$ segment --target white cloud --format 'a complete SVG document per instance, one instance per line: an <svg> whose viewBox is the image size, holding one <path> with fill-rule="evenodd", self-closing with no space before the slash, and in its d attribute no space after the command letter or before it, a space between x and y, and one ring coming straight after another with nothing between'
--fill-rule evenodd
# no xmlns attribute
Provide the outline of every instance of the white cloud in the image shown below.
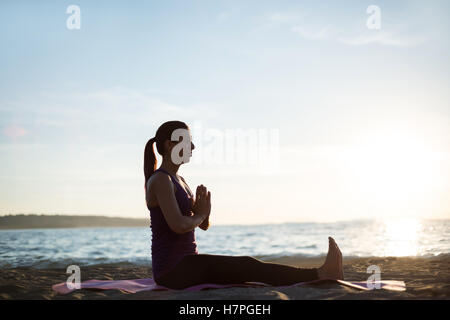
<svg viewBox="0 0 450 320"><path fill-rule="evenodd" d="M236 7L237 8L232 8L228 10L220 12L217 16L217 21L220 23L222 23L230 19L239 14L240 9Z"/></svg>
<svg viewBox="0 0 450 320"><path fill-rule="evenodd" d="M14 139L25 135L29 132L28 131L21 127L16 125L10 125L6 127L5 127L3 131L4 134L9 137Z"/></svg>
<svg viewBox="0 0 450 320"><path fill-rule="evenodd" d="M309 39L325 39L329 37L330 36L330 32L327 28L323 28L316 30L307 29L301 26L293 26L291 30L296 33L299 34L302 38Z"/></svg>
<svg viewBox="0 0 450 320"><path fill-rule="evenodd" d="M93 125L105 127L129 125L134 127L139 126L158 125L169 119L180 119L189 120L213 118L217 115L210 106L199 104L190 104L182 105L165 101L154 94L142 91L132 90L122 87L116 87L95 91L71 92L62 94L50 92L44 92L30 100L26 99L14 103L17 107L14 112L17 119L23 117L24 122L51 127L63 127L83 125Z"/></svg>
<svg viewBox="0 0 450 320"><path fill-rule="evenodd" d="M333 41L352 46L361 46L374 44L383 46L406 47L410 47L420 45L426 40L421 37L409 37L396 33L384 31L370 31L368 33L352 36L345 36L343 31L336 28L328 27L324 27L313 29L298 25L291 28L292 31L296 33L302 38L310 40L326 40Z"/></svg>
<svg viewBox="0 0 450 320"><path fill-rule="evenodd" d="M217 20L220 22L223 22L229 18L230 17L230 13L228 12L222 12L217 16Z"/></svg>
<svg viewBox="0 0 450 320"><path fill-rule="evenodd" d="M297 15L282 13L273 13L268 16L268 20L272 22L287 22L292 21L297 19L298 17Z"/></svg>
<svg viewBox="0 0 450 320"><path fill-rule="evenodd" d="M347 37L337 38L338 42L349 45L354 46L360 46L373 44L377 44L385 46L406 47L417 46L424 42L424 39L418 38L409 38L397 36L386 32L380 32L376 31L376 33L372 34L356 36L352 37Z"/></svg>
<svg viewBox="0 0 450 320"><path fill-rule="evenodd" d="M265 15L261 18L262 22L257 26L255 26L252 30L252 32L261 32L269 30L273 28L279 27L283 25L284 24L292 23L292 22L297 20L302 17L299 14L285 13L274 12L267 15Z"/></svg>

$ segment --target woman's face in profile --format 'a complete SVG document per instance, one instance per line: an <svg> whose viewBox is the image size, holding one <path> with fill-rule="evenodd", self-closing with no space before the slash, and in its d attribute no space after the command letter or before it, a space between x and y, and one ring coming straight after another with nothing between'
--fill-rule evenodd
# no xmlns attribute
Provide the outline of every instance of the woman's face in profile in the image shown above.
<svg viewBox="0 0 450 320"><path fill-rule="evenodd" d="M185 163L189 162L189 161L192 156L192 152L195 148L195 146L192 141L192 136L189 130L190 129L184 129L187 131L182 135L180 135L178 141L168 141L169 143L169 154L170 154L172 162L177 164L179 163L178 159L172 159L175 155L176 158L180 157L183 161L181 162ZM184 158L184 152L187 151L187 156L188 157Z"/></svg>

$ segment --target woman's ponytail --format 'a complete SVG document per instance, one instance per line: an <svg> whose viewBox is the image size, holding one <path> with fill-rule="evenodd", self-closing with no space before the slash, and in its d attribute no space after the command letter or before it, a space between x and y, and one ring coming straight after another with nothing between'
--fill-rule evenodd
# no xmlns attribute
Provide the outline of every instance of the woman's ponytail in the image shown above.
<svg viewBox="0 0 450 320"><path fill-rule="evenodd" d="M157 161L154 150L153 145L154 141L155 143L155 138L151 138L147 143L145 147L144 156L144 167L145 185L145 189L147 186L147 182L150 177L155 171L157 167Z"/></svg>

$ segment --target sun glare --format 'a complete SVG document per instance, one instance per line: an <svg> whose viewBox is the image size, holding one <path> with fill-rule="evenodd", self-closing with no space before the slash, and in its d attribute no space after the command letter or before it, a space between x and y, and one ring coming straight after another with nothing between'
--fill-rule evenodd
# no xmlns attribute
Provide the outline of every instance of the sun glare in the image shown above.
<svg viewBox="0 0 450 320"><path fill-rule="evenodd" d="M416 256L419 252L419 245L418 240L421 229L421 224L419 220L415 219L395 219L391 220L386 220L383 222L382 230L385 243L383 247L383 256Z"/></svg>
<svg viewBox="0 0 450 320"><path fill-rule="evenodd" d="M380 133L366 139L350 152L348 162L350 175L354 177L359 194L363 194L364 197L375 211L384 217L391 216L397 217L402 216L423 216L427 213L427 209L432 203L432 191L439 179L439 175L437 175L438 159L434 150L428 146L423 138L410 134L392 131Z"/></svg>

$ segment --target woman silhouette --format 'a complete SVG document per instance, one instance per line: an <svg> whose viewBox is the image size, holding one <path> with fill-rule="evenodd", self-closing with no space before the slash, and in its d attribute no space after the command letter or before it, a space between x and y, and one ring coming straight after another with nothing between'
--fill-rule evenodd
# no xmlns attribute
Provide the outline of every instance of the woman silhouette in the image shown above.
<svg viewBox="0 0 450 320"><path fill-rule="evenodd" d="M150 212L152 235L152 267L154 279L157 284L174 289L181 289L204 283L227 284L241 284L247 282L261 282L275 286L289 285L300 282L329 278L334 279L343 279L342 255L335 241L330 236L328 253L324 264L318 268L305 269L286 265L264 262L249 256L234 256L199 254L197 249L194 230L198 227L204 230L208 230L211 205L211 194L204 185L197 186L195 198L185 180L177 174L180 164L179 159L174 159L172 154L189 159L193 154L183 155L183 150L173 149L179 142L190 143L192 151L195 147L191 141L189 129L185 123L180 121L168 121L159 127L154 138L150 139L146 144L144 158L144 167L146 198L147 206ZM172 134L177 128L188 134L182 138L187 140L172 141ZM153 147L155 141L158 153L162 156L162 165L156 170L157 163Z"/></svg>

